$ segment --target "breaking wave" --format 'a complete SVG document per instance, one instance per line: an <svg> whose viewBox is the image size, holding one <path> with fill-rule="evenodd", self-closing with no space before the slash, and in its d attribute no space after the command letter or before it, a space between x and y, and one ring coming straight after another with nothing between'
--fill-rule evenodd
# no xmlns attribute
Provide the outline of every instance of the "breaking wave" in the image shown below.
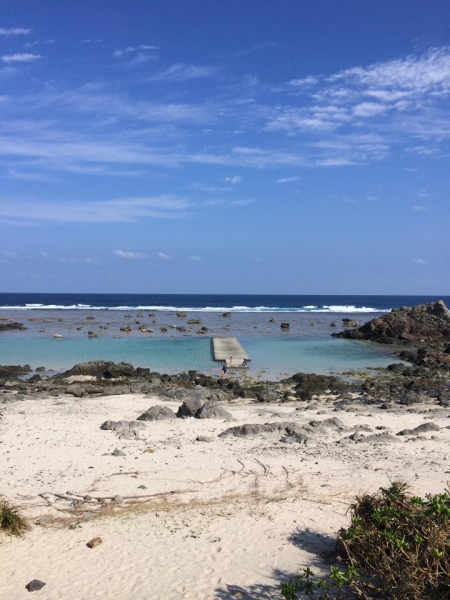
<svg viewBox="0 0 450 600"><path fill-rule="evenodd" d="M244 306L202 307L191 307L156 305L152 305L98 306L86 304L59 305L55 304L23 304L25 305L7 306L0 306L0 310L79 310L92 311L96 310L117 311L149 311L172 312L182 311L187 312L216 312L221 313L225 312L242 313L347 313L351 314L362 313L381 313L390 312L390 310L375 308L377 307L359 307L351 305L309 305L297 307Z"/></svg>

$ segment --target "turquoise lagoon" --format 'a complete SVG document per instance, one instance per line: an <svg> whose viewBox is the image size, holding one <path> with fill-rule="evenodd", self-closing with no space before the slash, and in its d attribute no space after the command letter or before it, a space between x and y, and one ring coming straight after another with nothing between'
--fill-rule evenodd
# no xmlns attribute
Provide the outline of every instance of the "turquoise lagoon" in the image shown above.
<svg viewBox="0 0 450 600"><path fill-rule="evenodd" d="M7 337L1 337L0 342L0 364L30 364L33 369L40 366L57 371L63 371L78 363L94 360L126 361L136 366L149 367L155 372L174 373L193 369L219 375L220 365L213 360L211 338L141 338L137 337L123 338L64 338L60 339ZM349 370L362 370L368 368L384 367L393 362L400 362L394 355L394 348L335 338L319 339L239 337L241 342L251 358L249 374L253 376L260 375L264 378L273 379L296 372L337 373Z"/></svg>

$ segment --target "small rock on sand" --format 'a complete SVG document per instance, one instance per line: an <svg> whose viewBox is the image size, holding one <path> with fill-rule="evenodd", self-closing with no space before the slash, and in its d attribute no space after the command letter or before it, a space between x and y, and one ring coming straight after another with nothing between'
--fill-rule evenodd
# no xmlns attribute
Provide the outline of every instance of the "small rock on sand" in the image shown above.
<svg viewBox="0 0 450 600"><path fill-rule="evenodd" d="M126 456L126 453L121 450L116 448L112 453L112 455L117 457L122 456Z"/></svg>
<svg viewBox="0 0 450 600"><path fill-rule="evenodd" d="M28 591L28 592L32 592L37 591L43 588L46 584L46 583L36 579L35 579L31 581L25 586Z"/></svg>
<svg viewBox="0 0 450 600"><path fill-rule="evenodd" d="M102 544L102 538L100 537L95 537L92 539L86 544L88 548L94 548Z"/></svg>

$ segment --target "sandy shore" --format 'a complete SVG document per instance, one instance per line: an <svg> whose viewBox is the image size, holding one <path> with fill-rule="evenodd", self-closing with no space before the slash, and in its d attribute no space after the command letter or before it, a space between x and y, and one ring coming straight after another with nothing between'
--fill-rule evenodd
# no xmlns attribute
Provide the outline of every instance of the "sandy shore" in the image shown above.
<svg viewBox="0 0 450 600"><path fill-rule="evenodd" d="M152 405L162 404L176 410L180 403L131 394L118 396L76 399L72 397L29 399L7 403L0 431L0 491L29 515L34 529L22 540L3 538L0 543L0 597L11 600L29 597L24 585L36 577L47 584L36 596L45 599L83 600L88 598L161 599L272 598L281 581L307 565L317 572L328 568L322 554L332 547L334 534L346 521L347 506L356 493L373 491L397 478L408 482L415 493L436 492L445 488L449 475L450 410L431 406L397 407L394 411L357 405L353 412L334 411L331 403L323 401L315 410L296 410L299 404L259 404L238 399L224 405L236 422L194 418L149 422L136 440L119 439L117 432L99 430L104 420L133 420ZM344 424L343 430L319 428L308 446L280 442L280 434L243 438L221 438L217 435L232 425L286 421L302 424L336 415ZM431 420L442 429L386 444L337 443L363 425L364 436L387 427L394 434L405 428L412 429ZM92 498L122 496L124 502L82 500L88 493ZM99 535L104 543L93 549L87 548L86 542ZM125 456L111 456L115 448L125 452ZM213 441L196 441L201 435ZM80 501L72 508L71 497Z"/></svg>

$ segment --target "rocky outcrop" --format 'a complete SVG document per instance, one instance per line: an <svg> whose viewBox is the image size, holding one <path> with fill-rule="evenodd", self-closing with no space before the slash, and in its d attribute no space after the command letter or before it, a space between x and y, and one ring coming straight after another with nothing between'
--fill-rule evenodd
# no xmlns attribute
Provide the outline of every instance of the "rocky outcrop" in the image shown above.
<svg viewBox="0 0 450 600"><path fill-rule="evenodd" d="M335 337L358 340L365 340L378 343L419 345L424 344L441 344L445 342L450 342L450 313L442 300L412 307L403 307L399 309L393 309L390 313L374 319L360 327L332 334Z"/></svg>
<svg viewBox="0 0 450 600"><path fill-rule="evenodd" d="M334 376L319 375L300 372L283 381L286 383L290 383L295 385L295 395L302 400L307 400L311 398L325 393L328 391L332 393L340 393L349 387L345 382Z"/></svg>
<svg viewBox="0 0 450 600"><path fill-rule="evenodd" d="M21 375L24 375L28 373L32 370L29 364L24 366L18 365L0 365L0 378L5 379L12 379L16 378Z"/></svg>
<svg viewBox="0 0 450 600"><path fill-rule="evenodd" d="M137 367L136 370L132 364L123 362L119 363L115 363L111 361L106 361L100 360L77 364L71 369L55 377L60 378L64 378L74 376L90 376L107 379L124 378L141 378L150 374L150 369L147 368Z"/></svg>
<svg viewBox="0 0 450 600"><path fill-rule="evenodd" d="M4 331L15 330L26 330L27 328L22 323L16 322L12 322L8 323L1 323L0 326L0 332Z"/></svg>
<svg viewBox="0 0 450 600"><path fill-rule="evenodd" d="M245 424L229 428L221 433L219 437L223 438L232 436L235 437L244 437L283 432L295 429L297 424L293 422L281 422L277 423L255 424Z"/></svg>

